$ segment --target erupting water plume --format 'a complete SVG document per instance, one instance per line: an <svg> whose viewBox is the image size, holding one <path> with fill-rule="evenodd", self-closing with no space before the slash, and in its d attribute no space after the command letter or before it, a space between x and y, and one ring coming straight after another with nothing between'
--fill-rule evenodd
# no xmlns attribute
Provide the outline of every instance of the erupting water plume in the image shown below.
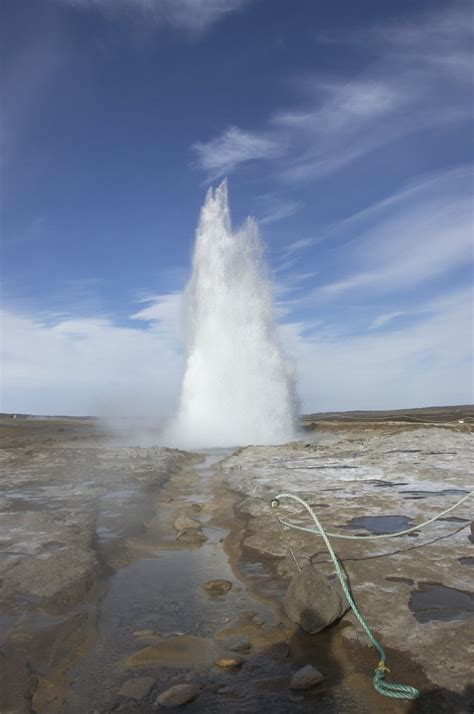
<svg viewBox="0 0 474 714"><path fill-rule="evenodd" d="M232 232L228 200L227 184L224 180L215 191L209 190L201 214L196 236L191 277L185 293L185 319L187 359L178 412L166 435L167 442L190 448L252 444L280 443L294 437L297 409L297 402L292 370L277 341L273 313L271 286L263 263L263 248L255 222L249 218L239 231Z"/></svg>

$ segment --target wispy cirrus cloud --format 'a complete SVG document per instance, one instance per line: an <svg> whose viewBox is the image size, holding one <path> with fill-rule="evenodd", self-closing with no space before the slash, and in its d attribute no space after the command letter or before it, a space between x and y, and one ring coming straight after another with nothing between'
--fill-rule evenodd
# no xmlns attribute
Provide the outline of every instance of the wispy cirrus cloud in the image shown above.
<svg viewBox="0 0 474 714"><path fill-rule="evenodd" d="M230 127L220 135L207 142L196 142L192 147L197 157L197 165L207 173L209 182L232 172L238 166L249 161L275 158L281 155L284 150L280 143L265 135L244 131L236 127Z"/></svg>
<svg viewBox="0 0 474 714"><path fill-rule="evenodd" d="M379 205L352 218L352 227L365 218L369 218L373 225L362 223L358 233L344 244L344 261L336 262L334 267L341 277L317 288L313 294L326 299L334 299L350 291L367 292L372 294L414 288L472 260L473 254L472 234L473 214L471 190L473 178L473 170L466 168L461 170L441 172L436 179L430 177L401 192L396 197L382 201ZM346 231L351 223L351 219L341 222ZM348 272L346 265L352 266Z"/></svg>
<svg viewBox="0 0 474 714"><path fill-rule="evenodd" d="M111 19L143 20L156 26L170 26L182 30L198 34L206 31L230 14L242 9L254 0L57 0L79 9L95 9Z"/></svg>
<svg viewBox="0 0 474 714"><path fill-rule="evenodd" d="M409 26L399 23L373 27L361 32L335 34L330 41L355 46L363 43L374 59L362 72L340 76L324 76L316 70L313 75L294 81L301 98L298 105L278 110L267 119L267 126L259 131L244 133L252 139L247 147L242 141L241 151L232 152L233 160L220 159L220 149L225 149L228 141L227 131L204 144L194 145L203 148L203 158L197 164L210 175L215 164L215 176L234 171L243 163L253 160L271 161L271 172L285 182L293 184L319 178L338 171L349 164L403 137L435 127L446 127L472 117L472 93L471 48L474 37L471 5L465 2L449 7L425 12L411 18ZM234 126L231 134L238 137L241 130ZM205 149L209 151L209 161Z"/></svg>
<svg viewBox="0 0 474 714"><path fill-rule="evenodd" d="M377 329L382 327L386 325L395 319L403 315L404 313L400 311L393 311L395 312L384 313L377 316L372 322L369 326L369 329Z"/></svg>
<svg viewBox="0 0 474 714"><path fill-rule="evenodd" d="M318 327L312 337L305 332L306 322L289 323L280 327L282 341L296 359L303 411L312 412L315 404L319 410L371 409L402 408L407 406L427 406L439 404L471 404L473 397L472 364L472 292L469 287L440 296L437 300L423 306L418 319L414 324L400 326L395 322L396 328L348 335L330 335L322 340L322 328Z"/></svg>
<svg viewBox="0 0 474 714"><path fill-rule="evenodd" d="M261 225L276 223L295 214L301 209L303 205L302 201L289 199L276 193L270 193L257 196L257 200L258 206L257 219Z"/></svg>

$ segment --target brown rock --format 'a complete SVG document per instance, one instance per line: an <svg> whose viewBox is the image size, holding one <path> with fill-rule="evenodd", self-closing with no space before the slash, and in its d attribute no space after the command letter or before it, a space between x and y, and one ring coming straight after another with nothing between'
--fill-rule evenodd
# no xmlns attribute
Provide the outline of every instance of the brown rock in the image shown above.
<svg viewBox="0 0 474 714"><path fill-rule="evenodd" d="M176 519L174 523L175 529L179 532L189 528L200 528L200 523L194 519L184 514L180 514Z"/></svg>
<svg viewBox="0 0 474 714"><path fill-rule="evenodd" d="M232 587L232 582L228 580L222 579L217 579L215 580L206 581L202 586L204 590L213 594L223 594L229 591Z"/></svg>
<svg viewBox="0 0 474 714"><path fill-rule="evenodd" d="M162 707L168 708L179 707L197 698L201 692L201 689L199 685L190 683L192 684L182 684L176 685L166 690L159 695L156 700L156 704Z"/></svg>
<svg viewBox="0 0 474 714"><path fill-rule="evenodd" d="M187 528L179 532L177 536L177 540L181 542L192 543L196 544L205 542L207 539L206 535L203 533L202 528Z"/></svg>
<svg viewBox="0 0 474 714"><path fill-rule="evenodd" d="M339 619L348 611L349 607L339 588L314 566L312 563L304 567L292 580L284 597L284 607L289 619L298 624L308 633L315 634Z"/></svg>
<svg viewBox="0 0 474 714"><path fill-rule="evenodd" d="M242 664L242 658L235 656L224 656L216 659L214 663L217 666L223 668L239 668Z"/></svg>

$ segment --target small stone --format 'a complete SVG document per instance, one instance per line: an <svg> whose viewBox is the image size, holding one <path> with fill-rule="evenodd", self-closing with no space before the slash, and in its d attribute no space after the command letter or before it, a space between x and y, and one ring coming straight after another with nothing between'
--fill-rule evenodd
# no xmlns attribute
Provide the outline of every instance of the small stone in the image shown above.
<svg viewBox="0 0 474 714"><path fill-rule="evenodd" d="M177 538L178 541L188 543L193 543L195 544L205 542L207 539L201 528L186 528L178 533Z"/></svg>
<svg viewBox="0 0 474 714"><path fill-rule="evenodd" d="M126 681L117 693L121 696L137 700L140 700L146 697L149 693L156 680L151 677L137 677Z"/></svg>
<svg viewBox="0 0 474 714"><path fill-rule="evenodd" d="M175 529L179 532L189 528L200 528L200 523L194 519L184 514L180 514L175 520L174 525Z"/></svg>
<svg viewBox="0 0 474 714"><path fill-rule="evenodd" d="M223 668L237 668L241 667L242 663L242 659L240 657L228 656L224 656L216 659L214 663L217 666Z"/></svg>
<svg viewBox="0 0 474 714"><path fill-rule="evenodd" d="M210 593L215 594L223 594L229 591L232 587L232 582L228 580L222 579L213 580L207 581L202 585L203 589Z"/></svg>
<svg viewBox="0 0 474 714"><path fill-rule="evenodd" d="M159 695L156 700L156 704L162 707L169 708L178 707L191 701L197 698L201 692L200 686L196 684L178 684L166 690Z"/></svg>
<svg viewBox="0 0 474 714"><path fill-rule="evenodd" d="M255 625L260 627L260 626L264 625L264 620L260 617L256 615L252 618L252 621Z"/></svg>
<svg viewBox="0 0 474 714"><path fill-rule="evenodd" d="M293 674L290 684L290 689L301 690L308 689L320 683L324 677L318 670L311 665L306 665Z"/></svg>

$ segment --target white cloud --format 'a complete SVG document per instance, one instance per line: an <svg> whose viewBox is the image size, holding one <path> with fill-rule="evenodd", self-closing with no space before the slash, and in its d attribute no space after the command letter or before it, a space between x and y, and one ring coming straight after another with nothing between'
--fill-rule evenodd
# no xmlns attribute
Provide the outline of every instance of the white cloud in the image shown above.
<svg viewBox="0 0 474 714"><path fill-rule="evenodd" d="M417 286L463 264L468 264L472 257L472 222L473 216L472 201L469 196L456 198L450 196L424 201L382 221L360 237L344 247L344 260L353 267L347 276L325 285L318 289L320 295L328 297L338 296L345 292L363 288L375 292L383 292Z"/></svg>
<svg viewBox="0 0 474 714"><path fill-rule="evenodd" d="M64 319L48 324L34 317L16 314L6 310L2 312L3 353L2 358L2 411L62 414L146 415L158 421L169 414L178 395L183 364L179 341L175 337L175 316L171 307L175 297L156 296L157 319L150 313L136 318L138 323L145 318L154 320L143 329L119 326L104 317ZM346 337L326 334L319 320L293 322L280 327L281 341L296 360L299 377L299 390L305 411L363 408L370 409L472 402L472 292L466 289L440 296L419 306L417 321L406 327Z"/></svg>
<svg viewBox="0 0 474 714"><path fill-rule="evenodd" d="M202 33L231 13L240 10L253 0L59 0L79 9L97 9L107 16L113 18L125 17L145 20L156 25L166 25L194 33Z"/></svg>
<svg viewBox="0 0 474 714"><path fill-rule="evenodd" d="M373 332L355 336L325 339L317 335L311 338L303 336L304 323L285 324L281 329L282 342L295 358L298 367L299 389L303 411L400 408L435 405L472 403L474 399L472 377L472 345L473 335L472 290L460 290L422 307L423 318L410 326L379 334Z"/></svg>
<svg viewBox="0 0 474 714"><path fill-rule="evenodd" d="M327 83L315 82L315 87L323 98L321 105L316 109L308 111L279 112L273 118L273 123L290 128L298 128L329 135L334 134L349 128L353 131L356 123L369 121L389 113L395 109L399 109L408 99L406 95L406 90L396 86L396 83L386 79L365 79L357 79L348 83Z"/></svg>
<svg viewBox="0 0 474 714"><path fill-rule="evenodd" d="M258 223L262 225L274 223L283 220L288 217L295 214L303 206L302 202L293 200L287 199L276 194L266 194L258 197L258 203L260 203L262 215L257 214Z"/></svg>
<svg viewBox="0 0 474 714"><path fill-rule="evenodd" d="M383 313L376 317L369 326L369 329L377 329L384 326L390 322L398 317L402 316L404 313L401 311L393 311L395 312Z"/></svg>
<svg viewBox="0 0 474 714"><path fill-rule="evenodd" d="M151 414L161 417L170 410L178 390L182 367L182 359L179 342L176 338L176 318L165 310L148 326L142 329L119 326L105 317L65 318L49 321L4 310L1 314L3 350L1 362L2 372L2 410L32 413L59 414Z"/></svg>
<svg viewBox="0 0 474 714"><path fill-rule="evenodd" d="M472 10L468 3L440 10L427 8L423 14L410 16L410 25L387 25L366 30L362 33L342 33L332 38L345 46L363 44L374 59L361 73L338 77L322 76L319 71L303 82L298 77L294 83L303 95L299 106L282 109L269 118L267 128L258 134L246 134L256 142L254 151L242 149L242 159L225 157L228 140L225 133L205 144L196 146L209 150L216 176L233 171L244 161L253 158L271 160L271 172L285 182L293 183L316 179L332 173L370 153L381 149L405 136L435 127L449 126L472 117L472 51L469 46L473 39ZM199 166L208 172L211 168L204 157ZM260 151L259 141L268 141L271 136L271 144ZM271 150L270 145L284 147L281 152ZM233 132L238 136L240 129L234 127Z"/></svg>
<svg viewBox="0 0 474 714"><path fill-rule="evenodd" d="M314 243L314 239L310 238L306 238L304 239L300 239L292 242L285 246L283 254L286 257L292 256L293 254L298 252L311 245Z"/></svg>
<svg viewBox="0 0 474 714"><path fill-rule="evenodd" d="M144 303L149 303L146 307L131 315L131 319L154 323L154 330L159 329L166 332L166 334L177 339L182 339L182 312L183 308L182 301L182 293L175 292L170 294L160 295L152 295L140 301Z"/></svg>
<svg viewBox="0 0 474 714"><path fill-rule="evenodd" d="M236 127L230 127L222 134L206 143L196 142L192 147L198 158L197 163L207 174L210 181L230 173L241 164L253 160L274 158L281 155L283 149L279 143L268 137L254 133L246 132Z"/></svg>

